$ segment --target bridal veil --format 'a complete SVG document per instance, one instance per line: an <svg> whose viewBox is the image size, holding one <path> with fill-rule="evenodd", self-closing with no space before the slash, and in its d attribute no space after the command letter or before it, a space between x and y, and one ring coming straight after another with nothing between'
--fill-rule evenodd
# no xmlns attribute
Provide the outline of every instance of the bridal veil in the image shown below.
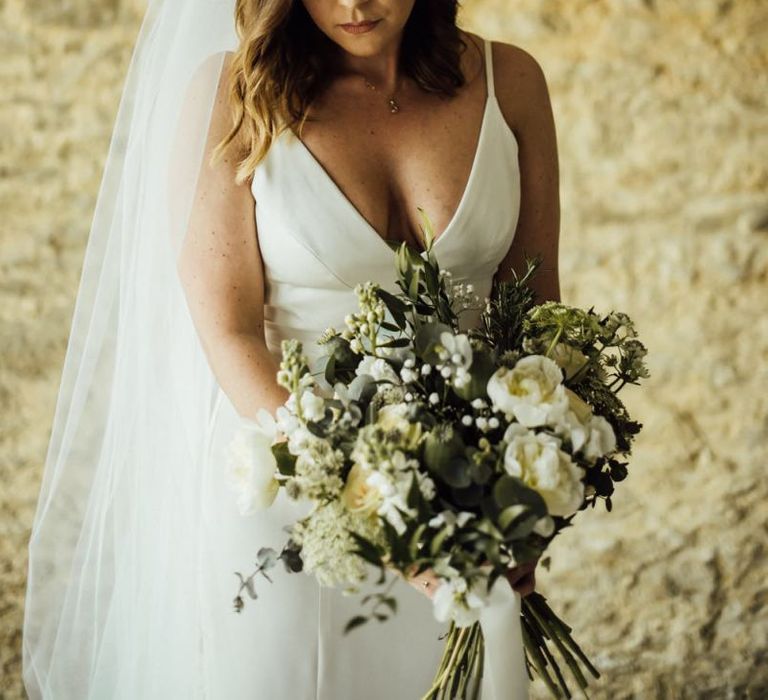
<svg viewBox="0 0 768 700"><path fill-rule="evenodd" d="M128 73L87 244L36 513L29 543L29 568L23 636L24 683L31 699L178 697L195 697L195 675L184 661L194 657L198 610L195 572L202 566L194 546L201 481L198 477L217 384L197 339L174 262L184 236L225 51L237 48L233 0L153 0L146 13ZM165 585L170 574L189 583L188 589ZM158 631L174 629L172 650Z"/></svg>

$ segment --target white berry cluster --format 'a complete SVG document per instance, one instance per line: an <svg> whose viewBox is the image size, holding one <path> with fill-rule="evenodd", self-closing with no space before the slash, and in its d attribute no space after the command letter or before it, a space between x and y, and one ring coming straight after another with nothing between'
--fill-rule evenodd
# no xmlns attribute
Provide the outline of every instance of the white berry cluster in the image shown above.
<svg viewBox="0 0 768 700"><path fill-rule="evenodd" d="M451 301L452 310L456 313L458 313L465 309L474 308L479 308L482 302L481 298L476 294L473 284L468 282L455 282L451 272L447 270L440 270L440 274L443 279L446 293Z"/></svg>
<svg viewBox="0 0 768 700"><path fill-rule="evenodd" d="M460 418L463 425L468 427L474 424L483 433L496 429L500 426L500 420L494 415L493 415L488 402L482 398L475 398L470 403L471 407L475 410L474 414L466 413Z"/></svg>
<svg viewBox="0 0 768 700"><path fill-rule="evenodd" d="M359 312L347 314L344 319L346 328L342 333L342 337L350 341L350 347L353 352L360 354L367 351L375 353L376 341L381 323L385 320L386 307L377 294L378 285L369 281L363 284L357 285L355 289L358 299Z"/></svg>
<svg viewBox="0 0 768 700"><path fill-rule="evenodd" d="M440 347L436 348L440 362L434 366L446 382L460 388L467 385L471 379L469 371L472 361L472 349L468 336L464 334L454 335L446 331L440 335Z"/></svg>

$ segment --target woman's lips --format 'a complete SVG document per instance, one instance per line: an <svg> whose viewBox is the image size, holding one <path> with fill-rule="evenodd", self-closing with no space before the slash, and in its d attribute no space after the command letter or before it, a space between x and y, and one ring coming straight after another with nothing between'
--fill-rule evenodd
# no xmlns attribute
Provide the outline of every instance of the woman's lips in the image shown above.
<svg viewBox="0 0 768 700"><path fill-rule="evenodd" d="M370 31L377 25L380 20L372 20L374 21L369 21L357 23L349 23L340 25L343 30L349 33L354 34L364 33Z"/></svg>

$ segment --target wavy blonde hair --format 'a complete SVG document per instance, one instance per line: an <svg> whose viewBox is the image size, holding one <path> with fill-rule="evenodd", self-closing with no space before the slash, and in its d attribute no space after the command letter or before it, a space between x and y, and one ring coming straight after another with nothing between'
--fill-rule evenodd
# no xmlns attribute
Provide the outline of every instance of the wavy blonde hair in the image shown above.
<svg viewBox="0 0 768 700"><path fill-rule="evenodd" d="M226 67L233 127L213 151L212 160L218 160L230 146L237 148L236 182L241 183L248 179L265 156L272 142L284 129L297 127L296 132L301 135L310 103L331 83L338 47L316 25L300 0L236 0L235 21L240 44ZM456 21L460 0L417 0L404 30L401 51L401 69L426 91L452 96L465 82L459 60L467 45L461 37Z"/></svg>

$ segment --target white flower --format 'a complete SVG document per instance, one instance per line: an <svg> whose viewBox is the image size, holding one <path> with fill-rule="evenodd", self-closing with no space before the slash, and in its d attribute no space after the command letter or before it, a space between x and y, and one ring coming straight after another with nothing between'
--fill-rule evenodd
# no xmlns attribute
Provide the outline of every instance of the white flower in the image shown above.
<svg viewBox="0 0 768 700"><path fill-rule="evenodd" d="M440 334L440 343L442 347L438 353L443 362L439 368L442 377L446 379L452 378L452 383L459 388L463 387L472 379L468 371L472 363L473 354L468 336L464 334L455 335L449 332L445 331Z"/></svg>
<svg viewBox="0 0 768 700"><path fill-rule="evenodd" d="M244 418L240 419L240 425L229 446L229 458L226 471L228 486L238 494L237 502L240 513L246 515L268 508L275 499L280 484L275 477L277 470L277 464L271 448L276 436L277 427L274 418L266 409L260 408L255 422Z"/></svg>
<svg viewBox="0 0 768 700"><path fill-rule="evenodd" d="M276 411L276 426L283 434L287 436L289 452L294 455L300 454L308 449L309 445L313 443L317 438L308 430L293 412L295 408L295 396L292 394L284 405L278 407Z"/></svg>
<svg viewBox="0 0 768 700"><path fill-rule="evenodd" d="M350 469L341 498L344 505L350 512L365 516L371 515L377 511L382 501L381 493L367 481L371 473L355 462Z"/></svg>
<svg viewBox="0 0 768 700"><path fill-rule="evenodd" d="M314 574L319 583L324 586L338 586L342 584L356 585L366 578L367 574L365 563L354 551L356 547L348 531L353 530L372 541L378 539L379 524L375 519L361 517L346 510L340 501L334 500L317 506L308 516L296 522L291 528L291 537L302 547L301 556L306 572Z"/></svg>
<svg viewBox="0 0 768 700"><path fill-rule="evenodd" d="M566 379L573 377L587 362L588 358L578 349L565 343L560 342L556 344L553 350L551 358L565 371Z"/></svg>
<svg viewBox="0 0 768 700"><path fill-rule="evenodd" d="M410 410L407 403L386 404L377 411L376 424L380 426L387 431L398 431L402 437L402 444L409 448L415 448L421 438L422 432L422 426L420 422L409 420Z"/></svg>
<svg viewBox="0 0 768 700"><path fill-rule="evenodd" d="M440 334L440 342L447 352L451 362L455 365L469 369L472 362L472 349L467 334L461 334L455 335L449 332L445 331Z"/></svg>
<svg viewBox="0 0 768 700"><path fill-rule="evenodd" d="M451 510L443 510L428 521L428 525L433 528L439 528L444 525L448 537L453 534L457 526L462 527L471 519L476 515L468 511L461 511L457 513Z"/></svg>
<svg viewBox="0 0 768 700"><path fill-rule="evenodd" d="M416 469L413 473L416 480L417 480L419 489L424 499L430 501L436 496L436 487L433 479L423 472Z"/></svg>
<svg viewBox="0 0 768 700"><path fill-rule="evenodd" d="M394 384L400 384L400 379L389 363L384 359L366 355L359 363L355 371L358 376L365 374L372 376L375 381L380 381L385 380Z"/></svg>
<svg viewBox="0 0 768 700"><path fill-rule="evenodd" d="M573 452L579 451L585 443L589 435L589 424L592 417L591 407L570 389L566 388L565 392L568 400L568 408L554 424L556 431L570 440Z"/></svg>
<svg viewBox="0 0 768 700"><path fill-rule="evenodd" d="M593 460L613 452L616 448L616 439L614 431L611 425L603 416L592 415L589 426L590 430L589 437L585 450L585 455L588 459Z"/></svg>
<svg viewBox="0 0 768 700"><path fill-rule="evenodd" d="M407 417L410 411L408 405L403 403L389 404L380 407L377 413L377 423L386 430L397 430L403 432L407 432L411 424Z"/></svg>
<svg viewBox="0 0 768 700"><path fill-rule="evenodd" d="M582 479L585 474L585 470L573 463L569 455L560 449L561 440L548 434L531 431L518 424L513 423L508 427L504 437L507 445L504 455L504 466L508 473L523 480L526 485L535 490L542 496L551 515L568 516L575 512L581 506L584 496L584 486Z"/></svg>
<svg viewBox="0 0 768 700"><path fill-rule="evenodd" d="M305 420L314 421L322 420L325 413L325 403L323 398L312 391L304 391L301 396L300 403L302 414Z"/></svg>
<svg viewBox="0 0 768 700"><path fill-rule="evenodd" d="M560 419L568 407L568 400L562 380L562 371L554 361L542 355L530 355L519 360L514 368L500 367L490 378L487 385L487 392L494 408L514 417L524 426L533 427L550 424Z"/></svg>
<svg viewBox="0 0 768 700"><path fill-rule="evenodd" d="M295 405L295 401L291 401L296 398L292 393L285 404L278 407L275 411L277 428L285 435L290 435L292 431L300 426L300 422L292 409Z"/></svg>
<svg viewBox="0 0 768 700"><path fill-rule="evenodd" d="M616 450L616 441L615 434L611 425L604 417L594 415L590 406L571 390L566 388L569 408L556 423L555 427L558 433L566 436L570 439L573 453L583 449L585 457L592 461Z"/></svg>
<svg viewBox="0 0 768 700"><path fill-rule="evenodd" d="M487 605L487 594L482 590L486 586L484 579L477 583L470 589L465 579L458 576L449 580L441 582L432 598L434 616L440 622L446 622L452 619L458 627L466 627L471 625L479 619L481 609Z"/></svg>

